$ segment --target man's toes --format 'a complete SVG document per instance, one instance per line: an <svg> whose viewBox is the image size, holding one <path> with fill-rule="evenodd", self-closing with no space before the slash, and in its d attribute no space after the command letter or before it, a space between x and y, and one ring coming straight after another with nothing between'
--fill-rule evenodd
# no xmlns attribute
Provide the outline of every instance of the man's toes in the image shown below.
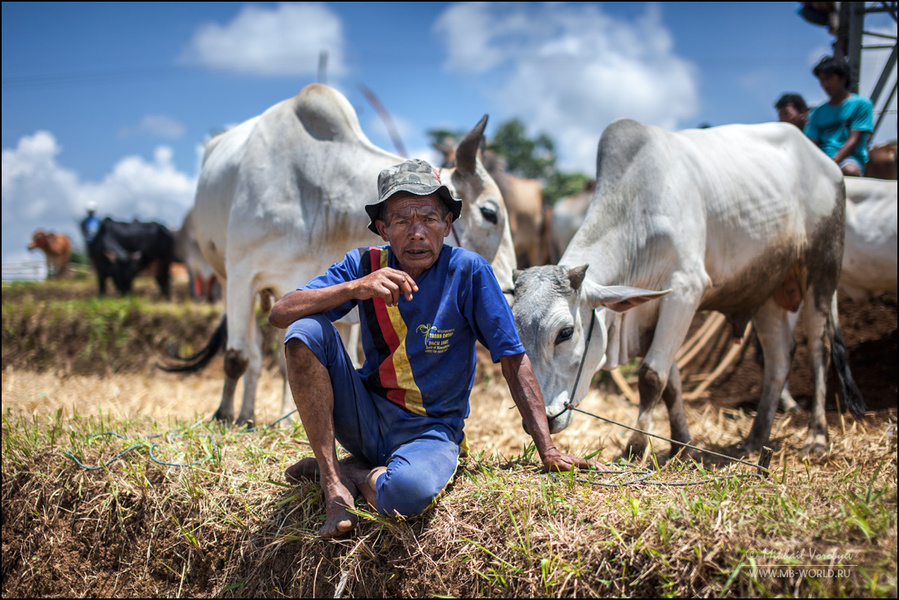
<svg viewBox="0 0 899 600"><path fill-rule="evenodd" d="M299 482L305 480L317 480L319 475L319 470L317 460L313 457L307 457L288 467L285 471L285 476L288 481Z"/></svg>

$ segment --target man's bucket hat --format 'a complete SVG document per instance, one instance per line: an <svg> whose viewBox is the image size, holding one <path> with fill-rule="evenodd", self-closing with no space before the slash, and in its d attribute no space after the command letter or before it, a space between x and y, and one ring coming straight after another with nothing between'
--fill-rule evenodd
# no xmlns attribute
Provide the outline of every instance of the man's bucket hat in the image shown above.
<svg viewBox="0 0 899 600"><path fill-rule="evenodd" d="M378 178L379 199L377 203L365 205L365 209L371 220L368 227L373 233L378 234L375 222L379 217L381 208L390 197L399 192L406 192L421 196L429 195L436 192L452 215L453 222L461 215L462 204L461 200L454 198L446 185L442 184L438 172L426 161L418 159L411 159L381 171Z"/></svg>

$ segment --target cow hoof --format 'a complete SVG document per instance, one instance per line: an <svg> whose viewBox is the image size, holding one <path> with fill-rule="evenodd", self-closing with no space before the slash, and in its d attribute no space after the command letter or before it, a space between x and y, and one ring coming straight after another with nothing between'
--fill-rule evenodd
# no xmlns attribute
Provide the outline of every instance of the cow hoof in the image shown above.
<svg viewBox="0 0 899 600"><path fill-rule="evenodd" d="M738 458L742 459L747 457L755 451L753 447L745 442L741 442L729 448L727 454L733 458Z"/></svg>
<svg viewBox="0 0 899 600"><path fill-rule="evenodd" d="M236 423L237 426L240 427L246 425L247 429L253 429L255 426L254 418L252 417L247 418L243 417L239 417Z"/></svg>
<svg viewBox="0 0 899 600"><path fill-rule="evenodd" d="M805 445L802 451L802 457L820 457L824 455L827 451L827 446L823 444L819 443Z"/></svg>
<svg viewBox="0 0 899 600"><path fill-rule="evenodd" d="M619 457L619 460L624 460L628 462L640 461L646 453L646 446L637 446L629 444Z"/></svg>
<svg viewBox="0 0 899 600"><path fill-rule="evenodd" d="M226 414L217 409L213 416L213 420L218 422L231 423L234 421L234 414Z"/></svg>

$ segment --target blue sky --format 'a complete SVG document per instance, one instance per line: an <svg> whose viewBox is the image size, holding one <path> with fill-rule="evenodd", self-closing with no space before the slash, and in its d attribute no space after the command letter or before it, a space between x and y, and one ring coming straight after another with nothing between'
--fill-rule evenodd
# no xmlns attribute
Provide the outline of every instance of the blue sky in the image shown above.
<svg viewBox="0 0 899 600"><path fill-rule="evenodd" d="M396 153L381 121L357 86L370 87L393 117L409 154L437 162L425 132L433 128L469 129L489 113L488 139L499 123L518 117L533 135L545 132L555 140L561 168L593 174L596 144L605 126L623 116L672 129L775 120L774 102L784 91L800 92L812 106L826 100L810 68L830 51L831 35L797 16L800 3L462 3L155 3L4 3L2 9L2 263L41 259L24 249L35 228L67 233L79 248L83 244L77 226L88 200L97 202L101 216L159 221L177 229L192 203L203 143L210 133L253 117L318 79L320 52L327 51L326 82L343 92L358 112L363 131L376 145ZM864 55L861 94L870 94L887 53L870 51ZM895 33L895 22L885 16L878 20L869 17L865 28ZM895 139L895 111L881 127L878 139Z"/></svg>

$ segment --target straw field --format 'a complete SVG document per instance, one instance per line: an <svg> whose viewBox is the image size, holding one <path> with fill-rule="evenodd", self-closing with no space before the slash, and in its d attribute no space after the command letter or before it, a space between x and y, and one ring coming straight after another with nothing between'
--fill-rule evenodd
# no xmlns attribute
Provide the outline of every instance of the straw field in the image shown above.
<svg viewBox="0 0 899 600"><path fill-rule="evenodd" d="M832 393L828 415L830 447L822 456L802 457L808 414L778 415L772 433L771 476L760 478L751 466L667 460L668 444L660 441L640 465L615 463L630 433L621 427L580 414L554 440L559 449L599 459L625 473L606 477L543 474L498 368L481 359L466 429L472 452L439 502L423 516L404 521L375 515L360 497L355 507L361 521L352 535L335 541L317 538L325 514L318 484L287 485L283 468L310 453L301 425L266 428L277 416L283 386L277 367L278 332L265 325L267 366L258 392L255 432L209 423L222 392L221 356L198 375L163 374L152 366L174 342L183 353L200 348L219 320L223 307L193 304L179 288L172 303L159 300L151 281L138 280L135 298L95 300L93 282L87 280L3 286L2 589L3 597L72 596L560 597L575 596L897 596L896 295L856 303L841 297L841 318L852 369L870 410L861 420L839 412ZM761 376L751 343L743 356L686 410L695 445L723 451L749 433ZM626 424L633 425L637 410L607 375L598 375L581 409ZM789 384L800 405L808 404L811 386L801 333ZM683 378L692 389L713 369L727 341L713 342ZM668 435L664 406L656 410L653 433Z"/></svg>

